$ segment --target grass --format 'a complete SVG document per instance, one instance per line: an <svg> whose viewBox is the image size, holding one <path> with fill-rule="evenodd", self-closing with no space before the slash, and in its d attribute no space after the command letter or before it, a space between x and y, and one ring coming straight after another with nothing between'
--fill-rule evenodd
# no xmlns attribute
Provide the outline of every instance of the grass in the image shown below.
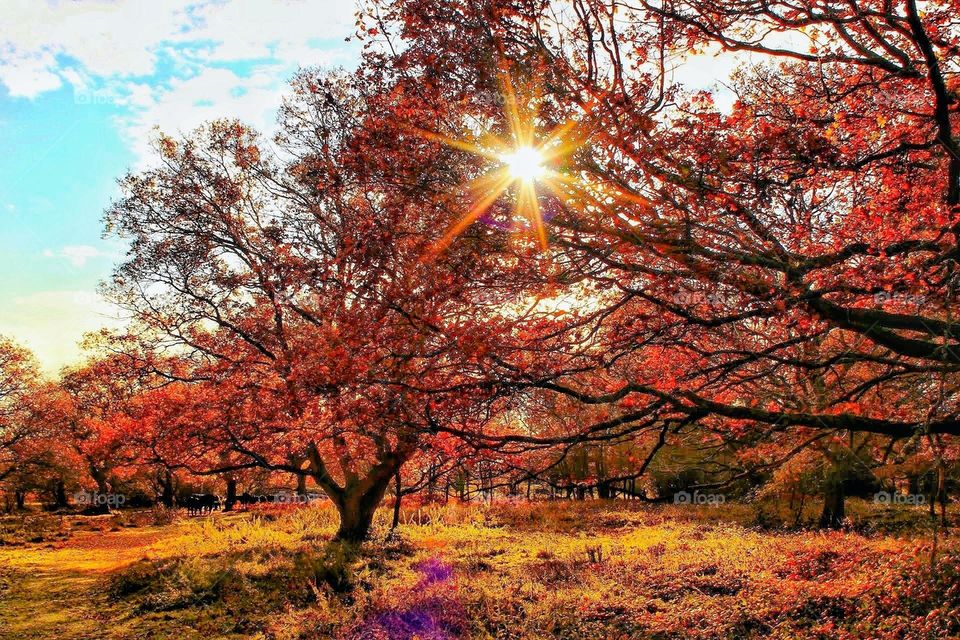
<svg viewBox="0 0 960 640"><path fill-rule="evenodd" d="M931 571L932 536L922 509L884 508L851 500L854 525L849 531L825 533L769 527L777 518L771 506L762 516L756 505L729 504L722 507L653 506L598 501L465 506L456 504L405 509L399 530L389 535L381 512L372 541L357 548L329 543L336 524L333 511L327 505L178 519L152 514L109 516L23 523L27 533L14 540L15 523L5 522L7 540L0 548L0 638L254 638L284 640L315 638L571 638L831 638L947 638L960 633L960 557L954 537L938 532L936 563Z"/></svg>

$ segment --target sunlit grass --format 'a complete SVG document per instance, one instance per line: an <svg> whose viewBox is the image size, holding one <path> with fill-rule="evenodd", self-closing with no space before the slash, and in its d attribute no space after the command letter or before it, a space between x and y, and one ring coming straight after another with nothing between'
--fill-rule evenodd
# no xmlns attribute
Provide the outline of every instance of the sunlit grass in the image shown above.
<svg viewBox="0 0 960 640"><path fill-rule="evenodd" d="M386 628L410 628L467 638L511 637L814 638L834 627L834 638L871 629L875 637L912 637L904 629L945 631L950 607L931 613L934 602L957 603L927 575L931 539L922 510L882 511L867 503L851 501L851 513L865 520L891 516L910 523L910 528L894 527L896 534L769 529L756 526L757 505L696 508L668 505L563 501L537 504L428 505L403 509L399 531L389 534L389 510L379 513L372 540L358 548L329 544L337 522L330 504L185 519L166 525L76 533L67 541L0 549L2 565L39 577L62 571L65 591L100 594L99 606L115 618L107 637L257 637L261 638L376 637ZM23 616L41 603L24 594L13 606L24 618L25 632L61 628L70 615ZM940 532L938 572L950 580L958 565L953 538ZM50 584L30 577L23 587L37 593ZM56 637L78 637L73 625Z"/></svg>

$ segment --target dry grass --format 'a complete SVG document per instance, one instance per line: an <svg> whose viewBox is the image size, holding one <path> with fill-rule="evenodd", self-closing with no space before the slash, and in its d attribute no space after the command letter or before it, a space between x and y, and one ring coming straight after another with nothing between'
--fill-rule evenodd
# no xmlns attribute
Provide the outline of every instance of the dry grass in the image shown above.
<svg viewBox="0 0 960 640"><path fill-rule="evenodd" d="M939 535L936 573L929 573L931 539L921 510L890 510L853 502L858 527L848 532L773 531L756 527L756 506L690 507L591 502L491 506L428 506L404 510L400 531L387 537L386 513L380 514L373 541L356 549L328 543L336 525L333 511L327 506L183 519L159 526L150 521L119 523L105 518L97 525L70 523L49 541L0 548L0 638L411 638L866 638L943 638L960 632L960 568L954 539Z"/></svg>

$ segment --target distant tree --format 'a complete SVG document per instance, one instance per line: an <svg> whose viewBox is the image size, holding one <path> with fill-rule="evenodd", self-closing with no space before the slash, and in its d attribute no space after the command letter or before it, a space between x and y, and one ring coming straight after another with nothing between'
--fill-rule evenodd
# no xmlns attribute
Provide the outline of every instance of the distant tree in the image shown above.
<svg viewBox="0 0 960 640"><path fill-rule="evenodd" d="M32 486L30 479L43 457L43 448L38 448L37 443L44 435L42 422L38 418L37 408L39 401L38 394L41 384L38 366L31 353L8 339L0 337L0 484L16 494L16 501L22 509L25 492Z"/></svg>

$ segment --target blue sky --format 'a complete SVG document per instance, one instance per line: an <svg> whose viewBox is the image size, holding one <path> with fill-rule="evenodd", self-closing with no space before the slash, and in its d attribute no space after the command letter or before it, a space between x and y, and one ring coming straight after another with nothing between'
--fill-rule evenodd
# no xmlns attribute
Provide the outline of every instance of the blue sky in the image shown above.
<svg viewBox="0 0 960 640"><path fill-rule="evenodd" d="M278 102L292 73L300 66L353 66L358 52L357 43L344 41L354 30L354 8L347 2L332 0L305 2L242 0L143 2L0 0L0 149L0 332L32 348L45 370L52 373L79 357L78 341L85 332L119 322L115 311L96 295L97 283L108 276L123 247L101 237L101 213L117 193L116 180L128 170L150 162L149 144L156 126L166 132L187 131L211 117L238 117L264 131L270 131Z"/></svg>

